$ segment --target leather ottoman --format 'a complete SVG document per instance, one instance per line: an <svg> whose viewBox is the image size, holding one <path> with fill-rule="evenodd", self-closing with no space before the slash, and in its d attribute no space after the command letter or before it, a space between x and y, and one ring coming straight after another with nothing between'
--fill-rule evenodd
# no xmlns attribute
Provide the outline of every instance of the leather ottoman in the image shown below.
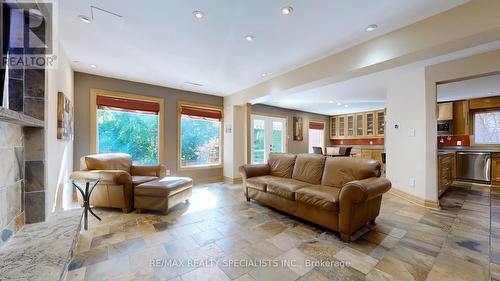
<svg viewBox="0 0 500 281"><path fill-rule="evenodd" d="M184 201L188 201L192 194L192 190L193 182L191 178L183 177L165 177L137 185L134 191L134 206L139 214L141 209L158 210L162 211L166 214L170 208Z"/></svg>

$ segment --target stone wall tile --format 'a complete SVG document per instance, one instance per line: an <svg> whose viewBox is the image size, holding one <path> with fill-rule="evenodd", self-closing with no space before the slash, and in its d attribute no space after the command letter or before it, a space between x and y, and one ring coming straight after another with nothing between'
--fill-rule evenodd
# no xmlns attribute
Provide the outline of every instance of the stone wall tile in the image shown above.
<svg viewBox="0 0 500 281"><path fill-rule="evenodd" d="M25 191L28 192L39 191L44 190L44 161L25 161Z"/></svg>
<svg viewBox="0 0 500 281"><path fill-rule="evenodd" d="M29 192L25 193L25 207L26 205L25 214L25 221L27 224L32 223L40 222L44 221L45 217L45 191L39 192Z"/></svg>

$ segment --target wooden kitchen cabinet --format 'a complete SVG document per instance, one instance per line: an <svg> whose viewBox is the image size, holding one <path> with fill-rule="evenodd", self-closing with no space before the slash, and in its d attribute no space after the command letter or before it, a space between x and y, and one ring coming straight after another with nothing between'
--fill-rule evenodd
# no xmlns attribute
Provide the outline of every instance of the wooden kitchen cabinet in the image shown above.
<svg viewBox="0 0 500 281"><path fill-rule="evenodd" d="M385 110L381 110L376 112L376 117L377 123L376 121L377 126L376 133L377 136L384 136L385 130Z"/></svg>
<svg viewBox="0 0 500 281"><path fill-rule="evenodd" d="M354 115L347 115L347 125L346 136L349 137L353 137L354 135Z"/></svg>
<svg viewBox="0 0 500 281"><path fill-rule="evenodd" d="M461 101L457 101L453 102L453 131L454 135L468 135L470 130L469 129L469 102L468 100L465 100Z"/></svg>
<svg viewBox="0 0 500 281"><path fill-rule="evenodd" d="M492 153L492 158L491 175L492 185L496 187L500 187L500 153Z"/></svg>
<svg viewBox="0 0 500 281"><path fill-rule="evenodd" d="M337 117L333 116L331 117L330 118L330 138L332 139L336 137L337 137L337 130L338 124L337 119L338 121Z"/></svg>
<svg viewBox="0 0 500 281"><path fill-rule="evenodd" d="M364 136L364 114L360 113L362 114L356 114L356 127L355 125L356 136Z"/></svg>
<svg viewBox="0 0 500 281"><path fill-rule="evenodd" d="M366 159L372 159L372 154L371 150L361 150L361 158Z"/></svg>
<svg viewBox="0 0 500 281"><path fill-rule="evenodd" d="M482 98L469 100L469 106L470 110L488 109L500 107L500 96L496 96L494 97Z"/></svg>
<svg viewBox="0 0 500 281"><path fill-rule="evenodd" d="M385 151L383 150L372 150L372 158L370 158L378 161L381 163L382 163L382 153Z"/></svg>
<svg viewBox="0 0 500 281"><path fill-rule="evenodd" d="M375 138L384 137L385 133L385 109L376 111L358 113L333 116L330 117L330 139L367 138Z"/></svg>
<svg viewBox="0 0 500 281"><path fill-rule="evenodd" d="M439 103L438 106L437 110L438 112L438 116L437 121L453 120L453 102L448 102L446 103Z"/></svg>
<svg viewBox="0 0 500 281"><path fill-rule="evenodd" d="M345 116L339 116L337 117L338 123L338 136L340 137L344 137L345 135Z"/></svg>
<svg viewBox="0 0 500 281"><path fill-rule="evenodd" d="M382 166L382 171L384 168L384 164L382 161L382 153L384 153L384 150L378 149L361 149L359 153L359 156L358 155L356 156L364 159L371 159L376 160L380 162Z"/></svg>
<svg viewBox="0 0 500 281"><path fill-rule="evenodd" d="M365 114L366 118L366 136L374 136L375 134L375 113L371 112Z"/></svg>
<svg viewBox="0 0 500 281"><path fill-rule="evenodd" d="M455 175L455 153L451 152L451 153L442 154L438 155L438 198L450 187L453 182Z"/></svg>

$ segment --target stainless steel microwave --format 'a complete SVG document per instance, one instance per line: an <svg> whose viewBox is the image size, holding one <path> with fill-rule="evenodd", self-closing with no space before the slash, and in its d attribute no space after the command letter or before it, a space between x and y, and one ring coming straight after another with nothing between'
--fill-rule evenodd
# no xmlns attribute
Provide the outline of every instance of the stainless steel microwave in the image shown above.
<svg viewBox="0 0 500 281"><path fill-rule="evenodd" d="M453 121L451 120L445 120L441 121L438 121L437 125L437 129L438 135L453 135Z"/></svg>

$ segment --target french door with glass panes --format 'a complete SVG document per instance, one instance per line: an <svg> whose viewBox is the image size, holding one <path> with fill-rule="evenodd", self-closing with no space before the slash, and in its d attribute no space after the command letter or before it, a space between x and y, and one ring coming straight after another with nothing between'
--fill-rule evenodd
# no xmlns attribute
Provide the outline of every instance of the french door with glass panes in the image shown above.
<svg viewBox="0 0 500 281"><path fill-rule="evenodd" d="M270 152L286 152L286 146L287 132L286 128L287 124L287 119L285 118L257 115L251 115L251 159L253 164L266 163Z"/></svg>

